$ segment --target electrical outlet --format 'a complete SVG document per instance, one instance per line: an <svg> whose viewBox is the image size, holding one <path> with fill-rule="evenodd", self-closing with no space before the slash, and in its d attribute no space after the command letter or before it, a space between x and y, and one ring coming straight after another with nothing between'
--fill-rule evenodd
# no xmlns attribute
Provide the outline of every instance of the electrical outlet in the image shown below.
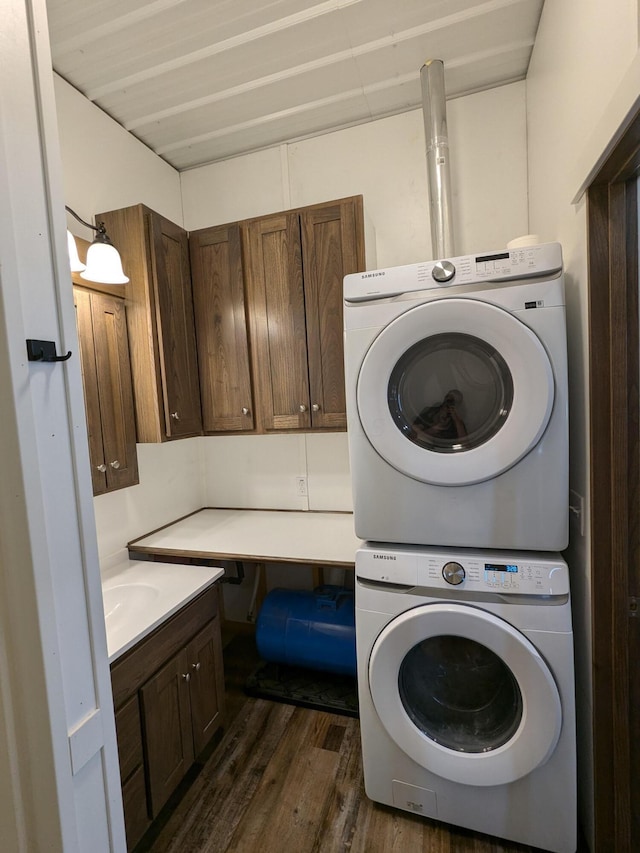
<svg viewBox="0 0 640 853"><path fill-rule="evenodd" d="M581 536L584 536L584 497L575 491L570 490L569 497L569 509L574 521L574 522L579 530Z"/></svg>
<svg viewBox="0 0 640 853"><path fill-rule="evenodd" d="M298 496L307 496L308 493L307 488L307 478L304 476L300 476L296 478L296 488Z"/></svg>

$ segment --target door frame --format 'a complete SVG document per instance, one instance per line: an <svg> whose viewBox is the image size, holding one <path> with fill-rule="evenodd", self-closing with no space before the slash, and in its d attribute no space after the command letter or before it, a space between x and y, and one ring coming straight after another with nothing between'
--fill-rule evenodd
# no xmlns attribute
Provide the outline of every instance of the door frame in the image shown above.
<svg viewBox="0 0 640 853"><path fill-rule="evenodd" d="M592 597L591 614L593 645L592 673L593 681L594 822L595 850L631 851L640 830L640 785L632 771L640 757L640 724L634 711L640 704L640 685L635 664L640 654L640 621L636 607L640 598L639 335L638 302L638 175L640 171L640 117L638 113L588 188L589 337L590 467Z"/></svg>

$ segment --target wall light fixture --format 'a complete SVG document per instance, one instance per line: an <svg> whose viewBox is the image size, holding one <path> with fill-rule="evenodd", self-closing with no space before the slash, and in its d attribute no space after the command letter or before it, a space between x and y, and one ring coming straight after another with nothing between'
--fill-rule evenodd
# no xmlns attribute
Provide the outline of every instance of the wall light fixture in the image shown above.
<svg viewBox="0 0 640 853"><path fill-rule="evenodd" d="M75 240L70 231L67 232L68 238L69 259L72 271L80 272L80 277L89 281L108 284L125 284L130 280L124 273L120 256L107 234L104 223L100 223L96 226L89 223L80 218L70 207L65 206L65 210L82 224L96 232L94 239L87 251L86 266L80 261Z"/></svg>

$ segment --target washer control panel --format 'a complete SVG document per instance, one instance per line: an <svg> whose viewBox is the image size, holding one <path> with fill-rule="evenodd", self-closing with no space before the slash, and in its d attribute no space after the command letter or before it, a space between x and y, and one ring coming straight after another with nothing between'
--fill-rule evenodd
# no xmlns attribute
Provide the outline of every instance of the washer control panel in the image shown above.
<svg viewBox="0 0 640 853"><path fill-rule="evenodd" d="M356 553L356 574L359 578L404 586L438 589L464 589L477 592L493 592L502 594L563 595L569 592L568 567L559 555L543 555L533 552L480 552L469 549L455 551L415 548L400 545L377 548L373 545L367 545Z"/></svg>
<svg viewBox="0 0 640 853"><path fill-rule="evenodd" d="M529 247L471 255L349 274L344 279L344 299L347 304L386 298L422 290L487 282L508 282L513 280L555 275L562 271L562 251L559 243L547 243Z"/></svg>

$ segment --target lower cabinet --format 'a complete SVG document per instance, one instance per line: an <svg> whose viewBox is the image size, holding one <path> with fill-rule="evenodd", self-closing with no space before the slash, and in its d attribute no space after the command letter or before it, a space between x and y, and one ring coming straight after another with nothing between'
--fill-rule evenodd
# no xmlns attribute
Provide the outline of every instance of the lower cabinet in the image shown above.
<svg viewBox="0 0 640 853"><path fill-rule="evenodd" d="M203 593L111 666L112 681L128 850L135 846L197 758L224 723L224 685L217 586Z"/></svg>

